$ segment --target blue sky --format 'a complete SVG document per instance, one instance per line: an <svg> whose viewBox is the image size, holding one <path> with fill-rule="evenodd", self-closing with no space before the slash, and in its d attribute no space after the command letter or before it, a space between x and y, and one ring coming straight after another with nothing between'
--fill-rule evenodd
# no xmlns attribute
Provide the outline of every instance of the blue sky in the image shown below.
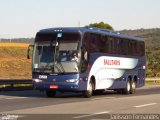
<svg viewBox="0 0 160 120"><path fill-rule="evenodd" d="M149 28L160 28L160 0L0 0L0 38L34 37L37 31L44 28L59 27L78 26L78 22L82 26L88 25L90 23L98 22L103 21L111 25L116 30L130 29Z"/></svg>

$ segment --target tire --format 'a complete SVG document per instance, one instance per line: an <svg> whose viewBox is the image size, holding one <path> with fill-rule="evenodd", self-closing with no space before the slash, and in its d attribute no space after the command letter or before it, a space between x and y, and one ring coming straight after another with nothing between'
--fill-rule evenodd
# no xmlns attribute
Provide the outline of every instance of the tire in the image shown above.
<svg viewBox="0 0 160 120"><path fill-rule="evenodd" d="M134 81L132 81L131 84L130 94L134 94L136 89L136 82Z"/></svg>
<svg viewBox="0 0 160 120"><path fill-rule="evenodd" d="M127 82L127 85L125 89L123 89L123 94L130 94L131 90L131 81L129 79Z"/></svg>
<svg viewBox="0 0 160 120"><path fill-rule="evenodd" d="M94 88L94 85L92 81L89 83L89 89L88 90L83 92L83 96L87 98L90 98L92 96Z"/></svg>
<svg viewBox="0 0 160 120"><path fill-rule="evenodd" d="M51 98L54 97L55 97L56 93L56 91L54 90L46 90L46 93L47 97Z"/></svg>

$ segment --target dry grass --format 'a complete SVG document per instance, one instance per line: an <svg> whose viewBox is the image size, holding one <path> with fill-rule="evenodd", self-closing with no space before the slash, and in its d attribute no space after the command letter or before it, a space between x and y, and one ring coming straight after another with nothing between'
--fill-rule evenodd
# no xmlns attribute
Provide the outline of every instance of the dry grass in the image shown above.
<svg viewBox="0 0 160 120"><path fill-rule="evenodd" d="M25 78L31 78L31 60L28 60L26 57L27 50L28 44L12 43L14 44L10 43L0 43L0 78L20 78L18 79Z"/></svg>
<svg viewBox="0 0 160 120"><path fill-rule="evenodd" d="M30 44L20 43L0 43L0 47L28 47L29 45Z"/></svg>

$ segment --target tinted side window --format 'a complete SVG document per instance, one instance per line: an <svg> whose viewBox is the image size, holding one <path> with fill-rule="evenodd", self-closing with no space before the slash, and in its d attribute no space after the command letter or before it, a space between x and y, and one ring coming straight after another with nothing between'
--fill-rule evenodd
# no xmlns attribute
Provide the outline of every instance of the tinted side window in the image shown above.
<svg viewBox="0 0 160 120"><path fill-rule="evenodd" d="M139 50L138 54L141 56L144 56L145 54L145 46L144 42L139 42L139 49L138 52Z"/></svg>
<svg viewBox="0 0 160 120"><path fill-rule="evenodd" d="M100 51L99 48L101 36L98 34L90 33L86 33L84 36L83 43L83 47L85 47L86 48L88 52L92 53L93 52L99 52Z"/></svg>
<svg viewBox="0 0 160 120"><path fill-rule="evenodd" d="M109 43L110 45L108 38L108 36L104 35L102 35L100 40L99 47L100 52L104 53L108 53L109 51Z"/></svg>
<svg viewBox="0 0 160 120"><path fill-rule="evenodd" d="M90 53L97 52L101 51L100 50L100 46L99 48L101 36L99 34L89 33L85 33L83 39L82 43L81 60L81 71L82 73L86 71L87 69L89 58L90 57Z"/></svg>
<svg viewBox="0 0 160 120"><path fill-rule="evenodd" d="M126 44L126 46L124 47L127 51L126 50L127 54L127 55L134 56L144 56L145 54L145 47L144 42L132 40L125 40Z"/></svg>
<svg viewBox="0 0 160 120"><path fill-rule="evenodd" d="M100 35L96 34L90 34L90 38L89 42L88 46L89 44L89 50L91 53L94 52L99 52L100 51L99 48L100 39Z"/></svg>
<svg viewBox="0 0 160 120"><path fill-rule="evenodd" d="M84 41L83 39L84 45L82 46L86 46L87 51L90 53L95 52L99 52L113 54L123 55L138 56L144 56L145 54L145 47L144 42L128 39L120 38L111 36L103 35L92 33L86 33L84 37Z"/></svg>

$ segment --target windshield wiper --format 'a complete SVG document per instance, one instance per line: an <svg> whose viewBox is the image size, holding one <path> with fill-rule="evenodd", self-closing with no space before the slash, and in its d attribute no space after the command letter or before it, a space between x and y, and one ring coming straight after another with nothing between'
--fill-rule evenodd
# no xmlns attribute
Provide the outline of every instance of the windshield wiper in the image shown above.
<svg viewBox="0 0 160 120"><path fill-rule="evenodd" d="M57 65L55 62L53 66L51 66L52 72L52 73L56 73L55 72L54 66L58 71L59 73L63 72Z"/></svg>
<svg viewBox="0 0 160 120"><path fill-rule="evenodd" d="M60 66L63 73L65 73L64 67L62 66L61 62L58 62L59 66Z"/></svg>

